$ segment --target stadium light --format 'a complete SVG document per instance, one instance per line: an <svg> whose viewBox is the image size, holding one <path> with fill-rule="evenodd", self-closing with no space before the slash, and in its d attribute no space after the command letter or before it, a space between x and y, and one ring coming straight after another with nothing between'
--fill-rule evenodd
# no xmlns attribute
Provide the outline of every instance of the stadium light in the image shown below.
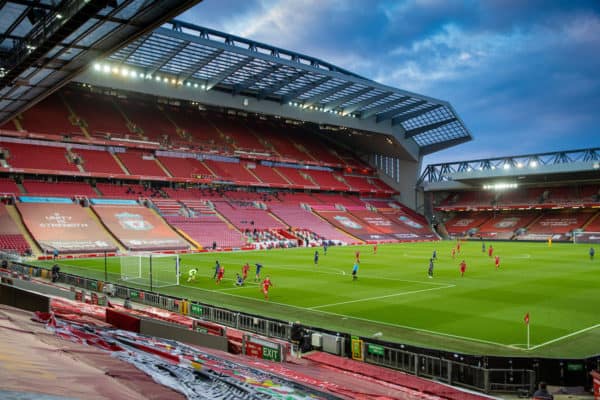
<svg viewBox="0 0 600 400"><path fill-rule="evenodd" d="M193 86L194 88L198 88L198 84L196 83L194 83Z"/></svg>
<svg viewBox="0 0 600 400"><path fill-rule="evenodd" d="M186 84L187 87L190 87L191 86L191 82L188 81Z"/></svg>
<svg viewBox="0 0 600 400"><path fill-rule="evenodd" d="M531 161L529 165L530 165L531 168L536 168L538 165L537 161L533 160L534 161Z"/></svg>
<svg viewBox="0 0 600 400"><path fill-rule="evenodd" d="M121 71L121 75L125 77L129 75L129 70L126 68L122 68Z"/></svg>
<svg viewBox="0 0 600 400"><path fill-rule="evenodd" d="M515 183L497 183L495 184L483 185L483 189L486 190L502 190L511 189L515 189L519 186Z"/></svg>
<svg viewBox="0 0 600 400"><path fill-rule="evenodd" d="M516 166L518 167L516 168L523 168L523 164L519 162Z"/></svg>
<svg viewBox="0 0 600 400"><path fill-rule="evenodd" d="M164 77L163 80L163 82L168 83L168 81L169 81L167 77Z"/></svg>
<svg viewBox="0 0 600 400"><path fill-rule="evenodd" d="M130 73L130 77L135 78L137 78L138 75L136 71L135 70L131 70ZM140 74L140 76L143 76L143 74Z"/></svg>
<svg viewBox="0 0 600 400"><path fill-rule="evenodd" d="M203 84L202 83L201 88L202 90L206 90L207 89L205 85Z"/></svg>
<svg viewBox="0 0 600 400"><path fill-rule="evenodd" d="M119 73L119 69L116 67L114 67L113 66L112 71L114 74L118 74Z"/></svg>
<svg viewBox="0 0 600 400"><path fill-rule="evenodd" d="M99 71L101 70L101 68L100 64L96 63L94 63L94 70Z"/></svg>
<svg viewBox="0 0 600 400"><path fill-rule="evenodd" d="M152 79L152 75L150 74L146 74L146 79Z"/></svg>
<svg viewBox="0 0 600 400"><path fill-rule="evenodd" d="M155 79L157 82L160 82L161 80L160 76L156 76Z"/></svg>
<svg viewBox="0 0 600 400"><path fill-rule="evenodd" d="M505 163L503 166L504 171L505 170L509 170L511 167L509 163Z"/></svg>

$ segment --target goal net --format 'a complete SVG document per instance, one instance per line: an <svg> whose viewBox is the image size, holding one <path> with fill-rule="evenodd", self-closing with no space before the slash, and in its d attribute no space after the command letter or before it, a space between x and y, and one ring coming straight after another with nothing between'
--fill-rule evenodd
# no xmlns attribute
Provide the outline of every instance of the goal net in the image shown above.
<svg viewBox="0 0 600 400"><path fill-rule="evenodd" d="M575 243L600 244L600 232L575 232L573 238L573 242Z"/></svg>
<svg viewBox="0 0 600 400"><path fill-rule="evenodd" d="M138 286L143 286L151 289L169 286L179 285L180 265L179 255L174 254L140 254L121 257L120 262L121 281Z"/></svg>

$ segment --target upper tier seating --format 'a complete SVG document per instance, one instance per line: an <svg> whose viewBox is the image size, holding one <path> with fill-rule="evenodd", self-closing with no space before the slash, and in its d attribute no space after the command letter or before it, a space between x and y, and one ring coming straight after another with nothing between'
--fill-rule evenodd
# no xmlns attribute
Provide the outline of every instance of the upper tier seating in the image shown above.
<svg viewBox="0 0 600 400"><path fill-rule="evenodd" d="M205 160L204 163L218 176L225 180L230 180L237 183L258 183L258 180L244 167L245 163L225 162L219 162L211 160Z"/></svg>
<svg viewBox="0 0 600 400"><path fill-rule="evenodd" d="M168 141L178 138L175 125L168 120L163 113L159 110L157 105L133 100L129 101L122 100L117 103L135 127L140 129L143 133L142 134L151 140L164 143L166 137Z"/></svg>
<svg viewBox="0 0 600 400"><path fill-rule="evenodd" d="M207 169L205 165L200 161L194 158L186 158L164 157L157 157L160 161L171 174L172 176L177 177L185 178L202 177L211 178L214 176L211 171Z"/></svg>
<svg viewBox="0 0 600 400"><path fill-rule="evenodd" d="M198 147L208 149L224 149L231 150L231 146L224 140L216 129L208 120L204 118L203 114L196 110L188 109L181 109L173 107L165 108L165 112L174 123L179 128L186 134L189 139L193 139L193 144Z"/></svg>
<svg viewBox="0 0 600 400"><path fill-rule="evenodd" d="M309 170L311 171L306 171L320 187L321 189L328 190L348 191L349 187L342 182L336 179L336 175L332 172L313 170Z"/></svg>
<svg viewBox="0 0 600 400"><path fill-rule="evenodd" d="M0 178L0 193L6 193L19 194L20 192L19 188L15 182L11 179L7 178Z"/></svg>
<svg viewBox="0 0 600 400"><path fill-rule="evenodd" d="M69 171L79 171L76 165L68 161L66 148L62 147L46 146L33 145L21 143L0 142L0 147L8 150L10 154L7 160L8 164L14 168L24 168Z"/></svg>
<svg viewBox="0 0 600 400"><path fill-rule="evenodd" d="M313 193L313 197L319 200L320 202L331 205L337 204L342 205L348 207L358 207L365 208L365 204L355 195L330 194L328 193Z"/></svg>
<svg viewBox="0 0 600 400"><path fill-rule="evenodd" d="M357 190L361 192L377 191L377 187L372 185L368 180L367 177L363 177L353 176L344 175L343 177L346 182L352 189Z"/></svg>
<svg viewBox="0 0 600 400"><path fill-rule="evenodd" d="M256 129L281 157L296 160L303 161L307 160L314 161L309 155L296 147L288 138L286 134L290 131L288 126L278 127L263 122L263 123L257 124Z"/></svg>
<svg viewBox="0 0 600 400"><path fill-rule="evenodd" d="M499 206L508 205L534 205L539 204L543 202L543 196L545 189L541 188L531 188L529 189L508 191L504 193L497 197L497 203Z"/></svg>
<svg viewBox="0 0 600 400"><path fill-rule="evenodd" d="M27 194L49 196L74 196L81 195L79 196L97 197L97 194L89 184L78 182L53 182L29 180L23 181L23 186L27 192Z"/></svg>
<svg viewBox="0 0 600 400"><path fill-rule="evenodd" d="M23 128L30 132L56 134L65 134L78 136L82 136L83 134L80 128L71 124L69 120L69 112L57 93L40 102L34 107L30 108L23 113L20 121Z"/></svg>
<svg viewBox="0 0 600 400"><path fill-rule="evenodd" d="M279 185L289 185L289 183L286 179L276 172L277 170L271 167L267 167L259 164L255 164L255 168L250 170L263 182L268 184Z"/></svg>
<svg viewBox="0 0 600 400"><path fill-rule="evenodd" d="M210 120L226 137L230 137L233 141L237 149L258 152L266 152L267 150L260 141L258 136L248 128L253 125L252 120L237 120L232 117L227 117L211 116Z"/></svg>
<svg viewBox="0 0 600 400"><path fill-rule="evenodd" d="M304 193L300 192L296 193L291 193L283 192L279 194L279 200L288 204L292 204L297 205L303 203L311 205L323 203L315 197L309 193Z"/></svg>
<svg viewBox="0 0 600 400"><path fill-rule="evenodd" d="M81 158L82 162L81 164L85 171L95 173L118 174L125 174L125 172L116 161L111 153L107 151L98 150L72 149L72 153L75 154Z"/></svg>
<svg viewBox="0 0 600 400"><path fill-rule="evenodd" d="M482 207L491 207L496 193L489 192L473 191L466 191L464 192L459 192L449 195L445 200L441 202L440 207L453 208L463 208L479 206Z"/></svg>
<svg viewBox="0 0 600 400"><path fill-rule="evenodd" d="M152 154L142 151L129 149L125 152L117 153L118 158L120 159L131 175L152 176L167 177L166 173L162 170L154 158Z"/></svg>
<svg viewBox="0 0 600 400"><path fill-rule="evenodd" d="M586 233L587 232L600 232L600 212L598 212L594 217L590 218L589 223L585 228Z"/></svg>
<svg viewBox="0 0 600 400"><path fill-rule="evenodd" d="M123 137L130 136L136 139L141 139L138 135L131 133L127 126L127 122L123 116L115 106L111 97L81 92L71 92L67 91L65 94L65 99L78 117L84 120L87 125L88 133L93 136L105 137L108 132L111 136Z"/></svg>
<svg viewBox="0 0 600 400"><path fill-rule="evenodd" d="M316 187L316 184L311 181L302 175L308 170L303 170L292 168L288 168L280 167L282 168L277 168L278 172L284 175L293 185L297 185L305 187Z"/></svg>

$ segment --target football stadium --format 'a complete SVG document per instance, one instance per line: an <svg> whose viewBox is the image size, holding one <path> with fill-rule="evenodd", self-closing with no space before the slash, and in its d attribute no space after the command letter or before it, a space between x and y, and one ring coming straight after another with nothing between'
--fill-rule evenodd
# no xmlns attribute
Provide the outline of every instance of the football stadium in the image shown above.
<svg viewBox="0 0 600 400"><path fill-rule="evenodd" d="M379 83L322 59L186 22L177 17L201 1L6 1L0 2L0 275L1 355L2 398L95 399L272 399L482 399L528 397L544 382L564 396L573 393L600 396L600 254L600 147L425 164L424 157L477 140L450 102Z"/></svg>

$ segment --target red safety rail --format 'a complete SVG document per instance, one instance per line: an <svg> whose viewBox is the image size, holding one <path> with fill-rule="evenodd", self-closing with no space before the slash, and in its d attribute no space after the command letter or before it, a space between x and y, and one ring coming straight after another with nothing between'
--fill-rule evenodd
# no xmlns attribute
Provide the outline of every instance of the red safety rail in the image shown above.
<svg viewBox="0 0 600 400"><path fill-rule="evenodd" d="M190 178L195 177L208 178L212 179L214 176L211 171L207 169L205 165L200 161L194 158L182 158L168 157L160 156L162 157L157 157L160 161L174 177Z"/></svg>
<svg viewBox="0 0 600 400"><path fill-rule="evenodd" d="M127 126L127 122L121 113L115 108L111 97L82 92L72 92L66 91L64 94L66 101L78 117L84 120L87 125L87 129L89 134L96 137L105 137L107 133L120 137L132 136L132 138L140 139L140 137L131 133Z"/></svg>
<svg viewBox="0 0 600 400"><path fill-rule="evenodd" d="M245 230L281 228L287 228L286 226L271 216L267 211L251 207L233 207L230 205L220 201L214 203L217 211L239 229L243 231Z"/></svg>
<svg viewBox="0 0 600 400"><path fill-rule="evenodd" d="M131 199L135 199L146 196L148 193L146 189L142 186L137 184L125 184L121 185L105 183L97 183L96 188L101 192L104 197L114 198Z"/></svg>
<svg viewBox="0 0 600 400"><path fill-rule="evenodd" d="M129 205L125 206L97 205L93 207L103 223L122 244L129 250L182 250L189 249L189 245L178 235L171 228L165 221L146 207Z"/></svg>
<svg viewBox="0 0 600 400"><path fill-rule="evenodd" d="M74 163L69 162L67 155L67 151L65 147L44 146L21 143L0 142L0 147L9 151L9 156L7 160L8 164L14 168L27 168L66 171L79 171Z"/></svg>
<svg viewBox="0 0 600 400"><path fill-rule="evenodd" d="M178 139L176 128L160 110L156 104L147 103L133 100L119 100L118 105L135 127L140 128L144 135L151 140L160 142L164 142L165 137L169 139Z"/></svg>
<svg viewBox="0 0 600 400"><path fill-rule="evenodd" d="M81 164L85 171L95 173L122 174L126 174L114 158L110 152L102 150L72 149L71 152L81 158L82 162Z"/></svg>
<svg viewBox="0 0 600 400"><path fill-rule="evenodd" d="M178 216L179 217L170 216L164 217L170 224L186 233L192 239L204 247L212 247L214 241L218 247L240 247L244 245L244 241L242 235L232 227L231 227L217 216L214 214L212 215L200 215L194 218Z"/></svg>
<svg viewBox="0 0 600 400"><path fill-rule="evenodd" d="M529 212L502 212L493 216L493 217L480 226L478 233L483 237L501 239L510 239L512 236L518 229L523 228L530 224L533 220L539 216L538 212L533 211Z"/></svg>
<svg viewBox="0 0 600 400"><path fill-rule="evenodd" d="M138 151L129 149L127 152L117 153L118 158L121 160L131 175L152 176L167 176L157 163L152 153L142 151Z"/></svg>
<svg viewBox="0 0 600 400"><path fill-rule="evenodd" d="M71 197L76 195L83 196L94 197L98 195L89 184L80 182L53 182L29 180L23 180L23 186L28 194L34 195L67 196Z"/></svg>
<svg viewBox="0 0 600 400"><path fill-rule="evenodd" d="M282 186L289 185L289 182L279 174L277 173L275 169L271 167L267 167L259 164L255 164L255 167L250 169L262 182L273 185Z"/></svg>
<svg viewBox="0 0 600 400"><path fill-rule="evenodd" d="M471 212L469 213L459 213L450 220L445 222L445 226L448 233L453 234L463 235L467 233L470 229L477 228L485 222L490 219L491 215L489 212Z"/></svg>
<svg viewBox="0 0 600 400"><path fill-rule="evenodd" d="M58 95L53 95L25 111L20 120L23 129L32 132L43 132L53 134L64 134L82 136L83 134L80 128L71 124L69 120L69 112Z"/></svg>
<svg viewBox="0 0 600 400"><path fill-rule="evenodd" d="M537 234L563 234L582 227L593 215L591 212L571 211L563 211L553 212L551 211L546 213L528 228L528 233Z"/></svg>
<svg viewBox="0 0 600 400"><path fill-rule="evenodd" d="M31 248L21 233L17 225L8 213L5 205L0 202L0 249L5 250L14 250L21 254Z"/></svg>
<svg viewBox="0 0 600 400"><path fill-rule="evenodd" d="M270 205L270 211L294 229L305 229L315 233L321 237L330 240L338 240L347 243L354 242L355 239L349 236L313 213L302 208L297 204L290 204L287 200L283 203Z"/></svg>
<svg viewBox="0 0 600 400"><path fill-rule="evenodd" d="M9 178L0 178L0 193L6 193L19 194L20 190L16 183L13 180Z"/></svg>
<svg viewBox="0 0 600 400"><path fill-rule="evenodd" d="M18 203L17 208L23 218L23 222L43 251L52 253L54 249L58 249L61 253L101 252L106 251L112 252L116 251L117 247L113 240L106 232L92 217L86 209L76 204L23 203Z"/></svg>

